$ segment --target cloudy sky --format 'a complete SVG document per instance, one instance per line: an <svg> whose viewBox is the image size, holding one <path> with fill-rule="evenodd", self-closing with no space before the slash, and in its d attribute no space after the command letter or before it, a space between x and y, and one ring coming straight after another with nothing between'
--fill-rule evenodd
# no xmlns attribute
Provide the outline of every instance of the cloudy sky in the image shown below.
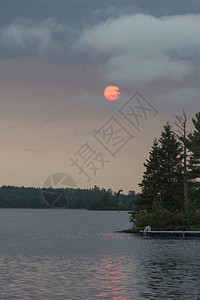
<svg viewBox="0 0 200 300"><path fill-rule="evenodd" d="M47 177L60 172L72 175L78 187L91 187L95 185L107 188L139 191L138 184L142 180L143 163L147 157L154 137L159 137L163 126L167 120L173 121L171 114L175 113L180 114L183 107L191 117L199 110L200 76L200 0L83 0L0 0L0 86L1 162L0 185L31 186L42 187ZM118 86L121 94L117 101L109 101L105 99L103 92L107 85ZM132 123L125 108L130 109L132 104ZM144 96L135 97L126 103L137 91ZM145 112L138 108L140 103L146 106ZM133 122L133 109L139 119Z"/></svg>

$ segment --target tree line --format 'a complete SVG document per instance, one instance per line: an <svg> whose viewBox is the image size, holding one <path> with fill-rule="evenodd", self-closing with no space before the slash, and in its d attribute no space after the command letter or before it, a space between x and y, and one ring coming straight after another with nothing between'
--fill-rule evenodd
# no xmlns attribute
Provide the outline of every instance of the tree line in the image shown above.
<svg viewBox="0 0 200 300"><path fill-rule="evenodd" d="M95 186L92 188L87 189L57 188L47 188L43 189L31 187L2 186L0 189L0 208L53 208L90 209L113 210L130 210L133 208L134 202L138 195L132 189L127 195L122 193L122 191L118 192L112 191L112 189L106 189Z"/></svg>
<svg viewBox="0 0 200 300"><path fill-rule="evenodd" d="M188 118L184 110L181 115L173 115L174 119L173 125L167 122L162 131L160 138L155 138L153 144L149 153L149 157L144 164L145 169L142 182L138 185L141 187L141 193L135 202L135 206L131 213L131 221L135 229L143 228L149 225L155 230L173 230L200 229L200 112L196 114L192 121L194 130L191 132L188 131Z"/></svg>

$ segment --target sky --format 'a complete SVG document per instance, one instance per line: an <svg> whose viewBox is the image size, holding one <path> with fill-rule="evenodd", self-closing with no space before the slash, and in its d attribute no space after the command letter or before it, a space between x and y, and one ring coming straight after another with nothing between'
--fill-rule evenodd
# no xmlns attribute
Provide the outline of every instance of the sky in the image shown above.
<svg viewBox="0 0 200 300"><path fill-rule="evenodd" d="M80 189L96 186L117 190L122 189L126 193L130 190L140 191L138 184L142 179L144 168L143 164L148 157L154 138L159 137L167 120L173 123L173 114L181 114L183 107L189 117L200 111L199 101L200 59L200 0L98 0L0 0L0 101L1 149L0 154L1 162L0 185L28 186L43 187L47 178L56 178L54 174L67 174ZM114 101L107 100L104 96L104 89L109 85L119 87L120 97ZM61 184L70 185L70 181ZM191 123L188 130L192 130ZM52 183L57 186L57 182Z"/></svg>

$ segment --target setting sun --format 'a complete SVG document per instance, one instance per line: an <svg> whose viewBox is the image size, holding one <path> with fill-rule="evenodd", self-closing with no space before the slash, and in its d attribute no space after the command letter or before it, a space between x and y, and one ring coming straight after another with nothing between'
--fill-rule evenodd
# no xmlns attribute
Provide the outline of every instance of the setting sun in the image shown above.
<svg viewBox="0 0 200 300"><path fill-rule="evenodd" d="M107 86L104 91L104 96L109 100L114 101L112 100L116 100L118 99L120 94L119 89L117 86Z"/></svg>

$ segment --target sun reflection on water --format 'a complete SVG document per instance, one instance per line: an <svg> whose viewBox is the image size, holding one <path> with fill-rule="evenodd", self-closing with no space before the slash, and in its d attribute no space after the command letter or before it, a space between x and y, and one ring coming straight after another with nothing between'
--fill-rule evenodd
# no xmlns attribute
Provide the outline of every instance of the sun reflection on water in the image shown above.
<svg viewBox="0 0 200 300"><path fill-rule="evenodd" d="M9 299L13 297L23 299L79 299L89 300L100 299L106 300L127 299L127 280L123 265L123 257L112 255L91 258L87 257L50 257L45 256L41 257L37 256L27 257L19 255L15 256L4 255L0 257L0 281L1 299Z"/></svg>
<svg viewBox="0 0 200 300"><path fill-rule="evenodd" d="M122 260L121 258L117 256L113 257L111 256L107 256L109 257L104 257L100 262L100 266L96 279L97 283L95 284L99 287L99 292L98 297L102 299L113 299L111 300L120 299L128 299L125 295L125 285L124 287L125 275L122 269Z"/></svg>

